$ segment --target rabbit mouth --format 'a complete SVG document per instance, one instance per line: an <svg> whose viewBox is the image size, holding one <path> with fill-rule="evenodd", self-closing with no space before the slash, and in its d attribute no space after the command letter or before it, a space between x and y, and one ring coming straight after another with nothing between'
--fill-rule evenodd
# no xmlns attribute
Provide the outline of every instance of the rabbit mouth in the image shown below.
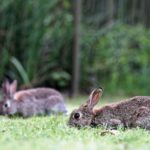
<svg viewBox="0 0 150 150"><path fill-rule="evenodd" d="M86 122L83 123L79 122L81 123L77 122L69 122L68 125L70 127L74 127L80 129L80 128L89 127L90 125L90 124Z"/></svg>
<svg viewBox="0 0 150 150"><path fill-rule="evenodd" d="M76 127L76 125L74 123L68 122L67 126L68 125L70 127Z"/></svg>
<svg viewBox="0 0 150 150"><path fill-rule="evenodd" d="M77 124L70 124L69 122L68 126L71 128L75 128L80 129L83 127L84 127L84 126Z"/></svg>
<svg viewBox="0 0 150 150"><path fill-rule="evenodd" d="M15 111L9 108L7 111L6 110L4 114L8 115L11 116L9 115L14 115L15 113Z"/></svg>
<svg viewBox="0 0 150 150"><path fill-rule="evenodd" d="M68 122L68 126L71 127L81 128L83 126L81 124L73 122Z"/></svg>
<svg viewBox="0 0 150 150"><path fill-rule="evenodd" d="M10 116L14 114L15 113L10 112L6 112L5 116L6 114L6 116Z"/></svg>

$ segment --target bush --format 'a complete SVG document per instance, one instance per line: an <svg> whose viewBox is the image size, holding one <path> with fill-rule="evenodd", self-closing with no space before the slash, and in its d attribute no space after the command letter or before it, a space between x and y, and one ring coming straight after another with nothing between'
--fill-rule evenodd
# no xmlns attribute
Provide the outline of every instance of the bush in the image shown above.
<svg viewBox="0 0 150 150"><path fill-rule="evenodd" d="M81 80L83 85L85 86L85 81L92 81L88 84L92 84L95 86L101 85L106 88L108 92L112 93L117 94L124 92L126 94L149 94L150 88L150 77L149 79L150 69L149 65L150 63L150 44L149 40L150 36L150 30L146 30L144 27L140 26L116 25L110 29L106 30L105 34L99 35L92 37L92 33L90 36L86 34L84 35L83 46L83 54L87 54L82 56L82 68L84 68L82 74L82 78ZM95 78L95 80L91 79ZM88 77L85 79L83 78Z"/></svg>

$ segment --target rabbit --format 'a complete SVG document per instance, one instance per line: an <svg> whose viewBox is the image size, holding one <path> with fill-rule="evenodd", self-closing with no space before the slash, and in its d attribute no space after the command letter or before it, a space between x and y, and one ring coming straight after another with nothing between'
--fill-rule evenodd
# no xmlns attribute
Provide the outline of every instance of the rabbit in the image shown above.
<svg viewBox="0 0 150 150"><path fill-rule="evenodd" d="M72 112L69 119L68 124L71 127L76 127L78 128L86 126L90 126L94 127L96 126L100 126L104 127L108 129L118 129L118 127L127 128L139 127L144 128L149 130L150 128L150 96L136 96L120 102L107 105L102 107L98 109L93 109L96 104L98 103L99 99L101 96L103 91L101 87L92 91L89 97L89 99L86 103L82 105L77 109Z"/></svg>
<svg viewBox="0 0 150 150"><path fill-rule="evenodd" d="M2 114L5 115L9 115L18 114L26 118L26 117L30 117L36 115L43 114L48 115L52 113L56 114L61 113L62 113L66 114L67 112L64 102L64 100L63 96L59 92L54 89L48 88L41 88L29 89L16 92L17 86L17 82L16 80L11 84L7 81L3 83L2 87L3 93L2 108Z"/></svg>

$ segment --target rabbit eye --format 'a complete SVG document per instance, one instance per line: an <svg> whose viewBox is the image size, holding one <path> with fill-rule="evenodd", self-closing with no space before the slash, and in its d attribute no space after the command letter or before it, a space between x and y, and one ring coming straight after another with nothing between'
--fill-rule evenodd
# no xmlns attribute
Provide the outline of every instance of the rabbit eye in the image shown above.
<svg viewBox="0 0 150 150"><path fill-rule="evenodd" d="M5 109L6 108L10 107L10 102L6 102L4 105Z"/></svg>
<svg viewBox="0 0 150 150"><path fill-rule="evenodd" d="M79 119L80 117L80 113L75 113L74 116L75 119Z"/></svg>
<svg viewBox="0 0 150 150"><path fill-rule="evenodd" d="M7 108L8 106L7 102L6 104L5 102L4 107Z"/></svg>

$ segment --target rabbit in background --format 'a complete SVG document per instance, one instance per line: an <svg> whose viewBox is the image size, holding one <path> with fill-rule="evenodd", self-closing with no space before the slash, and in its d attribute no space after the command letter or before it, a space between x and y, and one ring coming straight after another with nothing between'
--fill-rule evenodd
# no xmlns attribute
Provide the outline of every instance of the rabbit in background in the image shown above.
<svg viewBox="0 0 150 150"><path fill-rule="evenodd" d="M3 99L0 104L0 109L1 107L0 113L2 113L4 115L9 115L18 114L26 118L27 117L29 117L42 114L48 115L52 113L56 114L61 113L62 113L66 114L67 112L64 101L64 99L60 92L56 91L55 89L47 88L38 88L30 89L19 91L16 92L17 86L17 82L16 80L11 83L11 84L7 81L3 83L2 87L3 93Z"/></svg>
<svg viewBox="0 0 150 150"><path fill-rule="evenodd" d="M98 102L102 94L102 89L99 88L92 91L90 95L89 100L71 113L68 124L72 127L76 127L93 126L102 126L111 129L116 129L120 126L124 128L129 127L127 128L138 127L144 128L150 130L150 96L136 96L120 102L107 105L98 109L94 109L94 107Z"/></svg>

